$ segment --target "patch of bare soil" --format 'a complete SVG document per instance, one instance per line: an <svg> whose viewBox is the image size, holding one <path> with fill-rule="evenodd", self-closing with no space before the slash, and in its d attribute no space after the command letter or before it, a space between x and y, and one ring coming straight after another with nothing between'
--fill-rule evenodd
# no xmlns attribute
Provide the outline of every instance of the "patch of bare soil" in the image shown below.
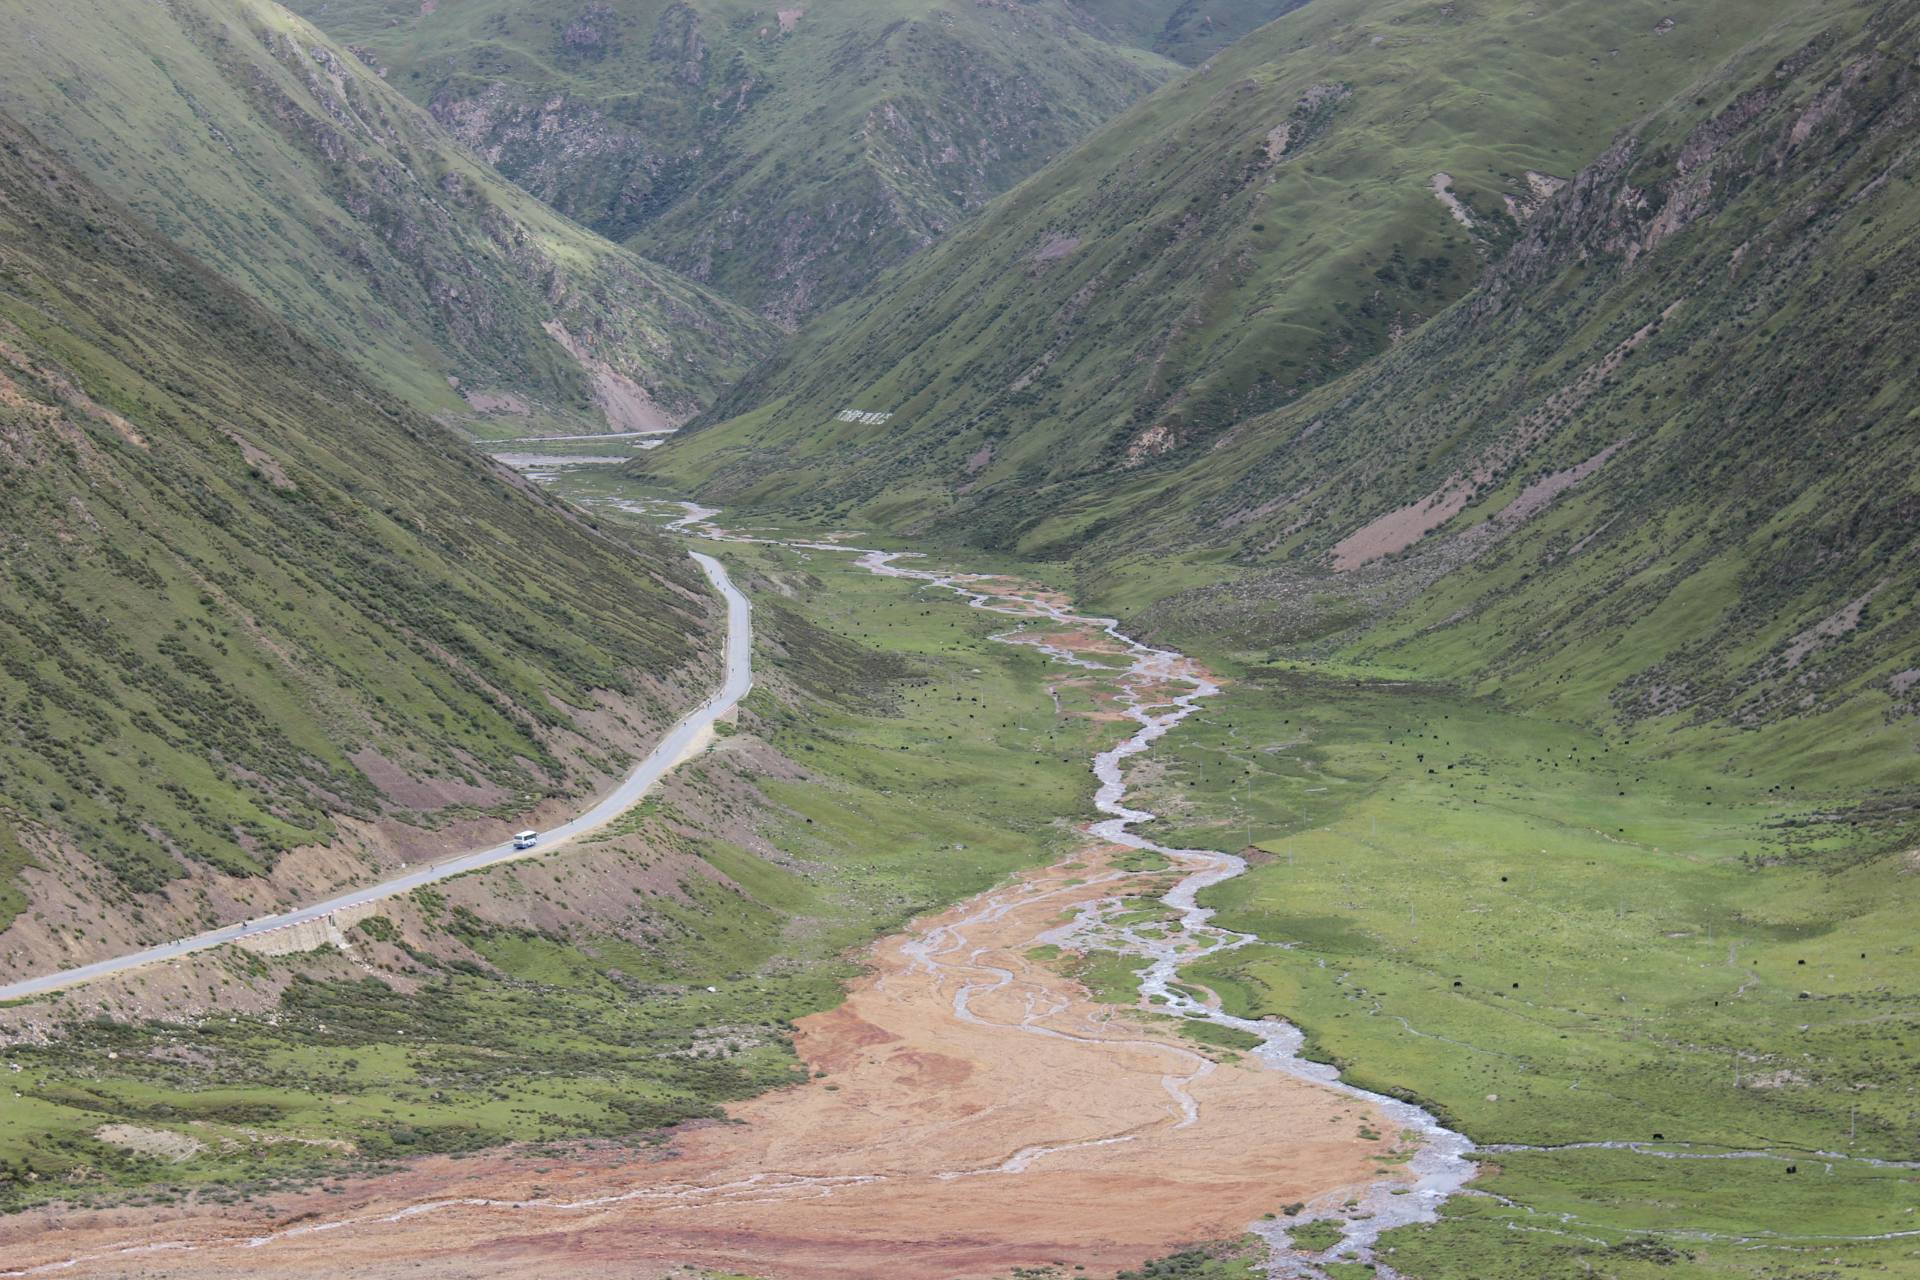
<svg viewBox="0 0 1920 1280"><path fill-rule="evenodd" d="M94 1131L95 1138L103 1142L124 1148L137 1154L150 1156L173 1163L186 1161L205 1149L205 1144L190 1136L172 1131L128 1124L104 1124Z"/></svg>
<svg viewBox="0 0 1920 1280"><path fill-rule="evenodd" d="M1476 493L1476 485L1485 477L1477 477L1472 481L1456 476L1443 488L1410 505L1385 514L1343 539L1332 549L1331 560L1336 571L1348 571L1411 546L1464 510Z"/></svg>
<svg viewBox="0 0 1920 1280"><path fill-rule="evenodd" d="M1119 656L1126 652L1124 646L1091 628L1076 627L1072 628L1043 631L1034 631L1007 637L1010 642L1034 644L1050 649L1056 649L1083 655Z"/></svg>
<svg viewBox="0 0 1920 1280"><path fill-rule="evenodd" d="M389 801L405 809L430 812L454 805L466 805L483 808L498 804L511 796L504 788L488 784L428 775L420 761L396 762L369 744L347 757Z"/></svg>
<svg viewBox="0 0 1920 1280"><path fill-rule="evenodd" d="M1330 564L1338 572L1348 572L1411 547L1462 512L1507 470L1581 408L1613 375L1625 359L1679 310L1684 300L1675 300L1664 308L1657 319L1648 321L1533 410L1515 429L1483 450L1476 466L1455 471L1433 491L1416 502L1380 516L1341 540L1331 549ZM1606 462L1625 440L1550 480L1546 491L1529 497L1529 502L1548 503L1558 491L1577 483Z"/></svg>
<svg viewBox="0 0 1920 1280"><path fill-rule="evenodd" d="M955 580L970 589L996 598L1010 607L1032 602L1064 609L1071 608L1072 602L1066 594L1025 580L1003 575L968 574L956 576Z"/></svg>
<svg viewBox="0 0 1920 1280"><path fill-rule="evenodd" d="M1464 227L1471 229L1475 227L1476 221L1471 212L1456 195L1453 188L1451 175L1444 172L1438 172L1433 175L1429 182L1429 188L1440 202L1444 205L1453 219Z"/></svg>
<svg viewBox="0 0 1920 1280"><path fill-rule="evenodd" d="M1050 232L1044 241L1029 257L1029 261L1036 264L1044 264L1069 256L1081 245L1081 238L1056 232Z"/></svg>
<svg viewBox="0 0 1920 1280"><path fill-rule="evenodd" d="M594 354L588 343L570 332L558 321L548 320L542 325L550 335L575 358L591 379L596 401L608 423L615 431L670 431L681 424L678 418L655 401L647 389Z"/></svg>
<svg viewBox="0 0 1920 1280"><path fill-rule="evenodd" d="M1783 665L1790 669L1798 666L1808 656L1828 641L1844 636L1857 628L1866 609L1873 598L1886 584L1884 580L1852 600L1837 611L1794 637L1782 656Z"/></svg>

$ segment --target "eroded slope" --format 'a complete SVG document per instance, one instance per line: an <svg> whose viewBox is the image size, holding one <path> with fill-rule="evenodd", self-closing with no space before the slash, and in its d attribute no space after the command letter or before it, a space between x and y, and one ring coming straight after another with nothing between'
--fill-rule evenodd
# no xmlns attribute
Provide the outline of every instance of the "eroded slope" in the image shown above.
<svg viewBox="0 0 1920 1280"><path fill-rule="evenodd" d="M1835 11L1809 37L1760 48L1610 147L1549 205L1473 296L1364 373L1283 413L1248 422L1203 462L1163 481L1160 536L1263 571L1171 604L1163 616L1281 645L1343 634L1399 610L1365 636L1362 650L1578 714L1749 729L1801 720L1797 745L1847 757L1861 784L1905 778L1907 752L1860 754L1868 741L1905 742L1914 706L1915 479L1916 393L1904 355L1915 347L1916 122L1920 84L1900 49L1913 38L1912 16L1893 6Z"/></svg>
<svg viewBox="0 0 1920 1280"><path fill-rule="evenodd" d="M693 415L768 348L767 326L694 284L584 231L505 182L345 50L280 6L258 0L178 0L162 5L30 0L9 7L9 38L0 49L0 105L86 176L312 340L348 355L419 408L521 435L557 421L578 430L667 425Z"/></svg>

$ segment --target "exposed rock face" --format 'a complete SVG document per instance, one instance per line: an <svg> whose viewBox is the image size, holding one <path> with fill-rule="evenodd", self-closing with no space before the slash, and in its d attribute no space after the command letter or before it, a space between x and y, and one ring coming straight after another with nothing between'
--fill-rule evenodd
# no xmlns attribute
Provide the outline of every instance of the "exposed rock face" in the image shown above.
<svg viewBox="0 0 1920 1280"><path fill-rule="evenodd" d="M698 13L687 3L676 3L661 15L649 51L649 57L656 62L668 64L676 78L686 85L698 86L706 84L708 48L701 34Z"/></svg>
<svg viewBox="0 0 1920 1280"><path fill-rule="evenodd" d="M677 0L654 14L627 0L572 1L547 20L503 0L468 0L499 9L499 25L540 53L529 66L518 43L473 47L464 33L443 55L431 41L440 19L408 16L412 42L398 42L392 26L342 29L478 154L555 209L750 306L784 327L859 292L876 274L942 236L957 220L1021 179L1180 68L1128 45L1120 35L1061 0L995 7L928 4L926 10L882 23L854 0L783 9L754 23L732 22L695 0ZM316 4L315 21L335 16Z"/></svg>
<svg viewBox="0 0 1920 1280"><path fill-rule="evenodd" d="M1810 44L1781 61L1772 80L1741 92L1730 105L1689 129L1677 142L1656 142L1631 133L1622 136L1560 191L1549 216L1531 226L1480 290L1474 309L1481 314L1509 303L1562 265L1568 251L1584 260L1615 256L1631 264L1718 206L1761 171L1778 178L1820 124L1846 123L1845 94L1858 87L1874 60L1856 59L1841 71L1838 82L1822 90L1777 133L1763 140L1753 126L1777 108L1795 78L1817 60L1822 50Z"/></svg>
<svg viewBox="0 0 1920 1280"><path fill-rule="evenodd" d="M596 2L588 5L565 29L562 36L563 47L579 56L598 59L608 52L608 26L614 15L610 5Z"/></svg>
<svg viewBox="0 0 1920 1280"><path fill-rule="evenodd" d="M655 206L655 191L663 183L672 183L677 167L675 158L610 117L591 101L562 94L527 96L502 81L480 87L470 97L448 89L428 103L431 114L474 151L549 205L617 240L630 236L645 223Z"/></svg>

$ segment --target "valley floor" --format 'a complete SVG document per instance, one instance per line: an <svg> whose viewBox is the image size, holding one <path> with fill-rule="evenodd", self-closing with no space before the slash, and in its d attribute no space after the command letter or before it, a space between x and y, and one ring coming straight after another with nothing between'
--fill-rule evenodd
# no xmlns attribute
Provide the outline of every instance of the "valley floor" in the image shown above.
<svg viewBox="0 0 1920 1280"><path fill-rule="evenodd" d="M1400 1183L1426 1135L1397 1125L1371 1101L1277 1071L1256 1054L1260 1035L1151 1009L1131 971L1239 943L1161 905L1161 895L1236 869L1210 853L1165 856L1110 842L1112 822L1082 833L1061 861L925 920L878 945L844 1004L801 1021L794 1040L807 1080L732 1109L729 1123L682 1128L662 1154L642 1161L569 1157L534 1169L515 1157L423 1162L345 1187L272 1198L256 1208L65 1215L57 1232L40 1213L14 1219L0 1233L25 1275L52 1265L69 1274L395 1274L424 1265L436 1274L577 1274L585 1258L607 1274L650 1275L684 1264L794 1277L994 1275L1067 1257L1102 1271L1133 1265L1193 1239L1237 1238L1258 1220L1335 1215L1383 1182ZM1214 686L1176 655L1124 647L1087 619L1061 615L1057 597L1001 579L960 581L1012 628L996 640L1047 654L1054 717L1100 725L1109 812L1121 812L1117 744L1143 749Z"/></svg>
<svg viewBox="0 0 1920 1280"><path fill-rule="evenodd" d="M582 1256L603 1274L980 1276L1106 1274L1170 1254L1143 1274L1217 1280L1261 1274L1267 1253L1248 1228L1285 1242L1280 1274L1348 1280L1367 1273L1341 1238L1365 1239L1372 1187L1411 1193L1420 1139L1370 1104L1257 1065L1257 1037L1168 1015L1213 1000L1243 1020L1286 1018L1355 1085L1418 1101L1479 1143L1480 1174L1427 1222L1379 1238L1376 1274L1453 1278L1920 1275L1919 979L1908 934L1920 882L1894 828L1841 813L1814 757L1708 756L1687 741L1633 742L1391 671L1204 652L1222 690L1127 767L1128 804L1157 813L1156 840L1239 855L1249 869L1201 893L1217 924L1258 940L1184 961L1173 983L1143 1000L1139 939L1178 944L1186 921L1158 901L1177 878L1169 861L1089 836L1086 760L1123 739L1130 691L1098 629L1052 626L1013 646L991 638L1007 628L922 585L874 578L842 554L739 546L725 552L771 628L761 667L774 686L836 690L846 707L808 713L757 690L741 729L660 803L752 809L771 839L749 858L741 830L687 846L725 877L688 898L681 942L587 950L539 934L461 933L529 999L578 1011L596 1026L486 1087L540 1092L538 1123L485 1117L494 1150L367 1164L350 1180L261 1185L250 1201L190 1194L141 1207L71 1204L0 1219L0 1256L49 1262L158 1239L272 1243L100 1261L90 1273L159 1276L259 1273L489 1275L577 1274ZM401 1049L392 1084L307 1078L311 1102L282 1112L282 1127L367 1141L395 1123L448 1134L475 1031L435 1024L433 1050ZM725 1073L649 1077L663 1144L568 1141L632 1130L590 1108L634 1088L632 1044L694 1034L684 1053L723 1057ZM22 1086L36 1105L150 1118L112 1071L29 1057ZM583 467L552 479L608 519L651 510L606 468ZM94 1076L88 1099L47 1089L48 1071ZM356 1059L399 1048L366 1022ZM539 1016L513 1005L513 1026L551 1035ZM752 760L753 797L723 780ZM582 1067L597 1037L615 1069Z"/></svg>

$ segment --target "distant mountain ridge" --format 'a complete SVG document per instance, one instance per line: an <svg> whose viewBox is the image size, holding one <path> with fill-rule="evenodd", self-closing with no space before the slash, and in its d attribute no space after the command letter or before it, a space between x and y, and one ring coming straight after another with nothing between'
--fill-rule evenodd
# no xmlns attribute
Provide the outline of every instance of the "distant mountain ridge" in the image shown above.
<svg viewBox="0 0 1920 1280"><path fill-rule="evenodd" d="M1682 88L1799 5L1712 0L1671 21L1664 4L1575 2L1546 9L1518 0L1469 7L1394 0L1317 0L1263 27L1143 102L854 301L813 323L704 417L695 435L645 461L645 470L731 503L810 503L886 523L976 528L990 506L1074 477L1122 488L1139 467L1202 450L1234 426L1367 363L1469 291L1486 263L1512 245L1543 198L1606 145L1613 132ZM847 407L892 414L884 425L834 419Z"/></svg>
<svg viewBox="0 0 1920 1280"><path fill-rule="evenodd" d="M966 216L1182 68L1176 60L1202 57L1298 0L1071 4L1064 0L988 5L965 0L801 0L765 8L732 0L574 0L546 7L500 0L421 5L415 0L296 0L294 7L347 43L501 171L565 214L788 325L861 291L878 271L937 240Z"/></svg>

